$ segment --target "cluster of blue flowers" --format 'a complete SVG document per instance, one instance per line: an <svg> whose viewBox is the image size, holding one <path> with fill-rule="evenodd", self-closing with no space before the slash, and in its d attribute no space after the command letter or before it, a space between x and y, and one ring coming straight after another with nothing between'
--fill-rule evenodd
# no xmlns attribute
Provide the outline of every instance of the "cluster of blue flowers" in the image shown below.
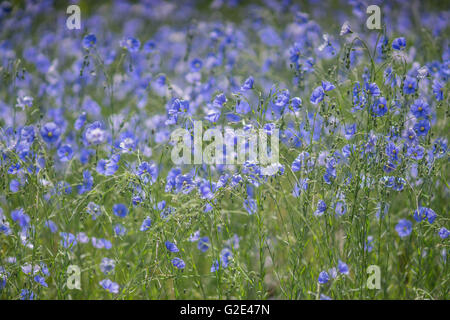
<svg viewBox="0 0 450 320"><path fill-rule="evenodd" d="M320 284L320 299L329 299L334 293L330 281L354 278L368 258L383 262L385 251L412 245L423 255L435 245L445 262L448 249L448 124L448 83L450 72L449 12L428 12L420 17L420 23L430 34L411 33L412 17L402 13L398 18L393 12L409 12L408 3L383 4L384 29L371 31L364 27L366 3L358 0L345 1L329 26L313 18L324 10L316 1L309 1L308 10L292 1L269 0L250 5L236 1L217 0L210 3L210 10L224 10L219 21L200 11L197 1L175 4L162 1L115 1L100 7L93 4L92 15L82 14L82 30L68 30L64 25L65 12L59 12L52 0L26 1L23 6L2 5L0 9L0 113L0 170L2 175L0 195L0 297L27 299L46 297L47 288L56 286L58 268L68 267L59 260L59 255L80 264L94 264L102 273L95 273L95 285L114 295L131 295L130 280L125 275L144 267L147 279L166 279L188 273L218 278L256 269L263 279L251 281L267 286L263 277L268 258L278 253L283 264L304 263L317 252L311 246L329 249L322 266L337 262L337 268L304 272L304 267L288 266L281 277L312 277L314 285ZM263 164L247 159L243 165L226 164L175 165L171 159L171 132L181 127L194 135L194 122L201 120L203 129L221 129L227 144L236 145L240 135L231 129L263 129L269 136L280 130L280 158L268 170ZM239 21L226 17L225 11L237 10L246 17ZM19 269L32 281L28 282L16 274ZM282 281L278 272L271 274L272 281ZM433 42L434 47L422 55L422 49ZM285 17L277 24L270 22L279 15ZM244 153L249 154L250 145L246 142ZM333 31L332 25L343 26Z"/></svg>

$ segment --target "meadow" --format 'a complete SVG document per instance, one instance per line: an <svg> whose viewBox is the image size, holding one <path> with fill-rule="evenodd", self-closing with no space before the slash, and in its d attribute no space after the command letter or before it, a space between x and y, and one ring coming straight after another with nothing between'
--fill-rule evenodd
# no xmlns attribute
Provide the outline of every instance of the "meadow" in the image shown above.
<svg viewBox="0 0 450 320"><path fill-rule="evenodd" d="M0 299L323 299L448 299L450 285L449 254L449 150L450 5L437 1L264 1L215 0L165 1L59 1L1 1L0 12ZM251 143L246 142L241 149L224 149L224 154L211 162L200 152L210 143L196 144L208 130L220 130L226 143L237 147L241 134L255 130L280 140L277 149L269 142L267 153L278 157L269 164L248 157L242 162L231 160L250 155ZM177 163L173 134L178 128L187 134L182 142L198 161ZM365 11L370 4L380 7L379 18ZM78 10L67 12L68 5L77 5Z"/></svg>

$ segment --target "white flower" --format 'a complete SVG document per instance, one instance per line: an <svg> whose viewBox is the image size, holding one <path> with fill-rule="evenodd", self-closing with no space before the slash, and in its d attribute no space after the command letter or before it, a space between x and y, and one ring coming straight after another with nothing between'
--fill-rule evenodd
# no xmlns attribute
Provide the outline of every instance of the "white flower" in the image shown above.
<svg viewBox="0 0 450 320"><path fill-rule="evenodd" d="M351 29L350 25L348 21L345 21L341 28L340 35L341 36L351 33L353 33L353 31Z"/></svg>
<svg viewBox="0 0 450 320"><path fill-rule="evenodd" d="M99 127L94 127L96 128L88 128L86 131L86 137L87 141L91 144L97 145L102 143L105 142L106 138L106 134L104 130Z"/></svg>

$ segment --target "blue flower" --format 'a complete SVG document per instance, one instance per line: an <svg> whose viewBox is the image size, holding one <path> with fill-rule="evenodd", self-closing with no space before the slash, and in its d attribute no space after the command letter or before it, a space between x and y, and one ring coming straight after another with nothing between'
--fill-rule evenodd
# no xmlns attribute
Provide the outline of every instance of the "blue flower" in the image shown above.
<svg viewBox="0 0 450 320"><path fill-rule="evenodd" d="M103 248L108 250L112 248L112 245L110 241L102 238L98 239L94 237L92 237L91 240L93 246L98 249L103 249Z"/></svg>
<svg viewBox="0 0 450 320"><path fill-rule="evenodd" d="M128 131L122 133L119 138L115 143L115 147L120 150L121 153L130 153L135 150L136 146L138 142L136 138L132 132Z"/></svg>
<svg viewBox="0 0 450 320"><path fill-rule="evenodd" d="M276 99L274 102L275 107L279 108L283 108L289 103L290 95L289 91L287 90L283 90L277 94Z"/></svg>
<svg viewBox="0 0 450 320"><path fill-rule="evenodd" d="M423 120L418 121L414 126L413 128L417 136L425 136L427 135L429 130L430 130L430 124L428 120L423 119Z"/></svg>
<svg viewBox="0 0 450 320"><path fill-rule="evenodd" d="M424 155L424 149L422 146L418 145L417 146L413 145L414 146L409 146L407 150L407 154L411 159L418 160L422 159Z"/></svg>
<svg viewBox="0 0 450 320"><path fill-rule="evenodd" d="M300 110L301 106L302 106L302 102L301 98L297 97L293 97L291 101L291 105L294 111L296 111Z"/></svg>
<svg viewBox="0 0 450 320"><path fill-rule="evenodd" d="M165 244L166 248L171 252L179 252L179 250L177 246L175 244L168 241L166 241Z"/></svg>
<svg viewBox="0 0 450 320"><path fill-rule="evenodd" d="M289 50L290 60L291 62L296 63L298 62L301 55L301 44L296 42Z"/></svg>
<svg viewBox="0 0 450 320"><path fill-rule="evenodd" d="M213 101L213 105L214 107L219 109L223 107L223 106L227 101L227 99L224 93L217 94Z"/></svg>
<svg viewBox="0 0 450 320"><path fill-rule="evenodd" d="M57 153L58 156L60 161L65 162L69 161L72 159L73 155L73 151L70 145L62 145L62 146L58 148Z"/></svg>
<svg viewBox="0 0 450 320"><path fill-rule="evenodd" d="M254 81L253 77L251 76L247 78L244 83L241 87L241 90L244 91L248 90L253 89Z"/></svg>
<svg viewBox="0 0 450 320"><path fill-rule="evenodd" d="M215 110L211 109L212 110L209 110L204 118L206 120L212 123L217 123L218 119L219 120L221 113L219 110Z"/></svg>
<svg viewBox="0 0 450 320"><path fill-rule="evenodd" d="M38 265L32 265L28 263L21 267L23 273L28 275L33 274L33 275L39 273L41 269L42 268Z"/></svg>
<svg viewBox="0 0 450 320"><path fill-rule="evenodd" d="M337 276L338 275L337 270L334 266L333 268L329 269L328 272L332 279L335 279Z"/></svg>
<svg viewBox="0 0 450 320"><path fill-rule="evenodd" d="M371 252L373 249L373 236L368 236L364 248L366 250L369 252Z"/></svg>
<svg viewBox="0 0 450 320"><path fill-rule="evenodd" d="M441 158L445 156L447 152L447 140L442 138L438 138L434 141L432 150L433 156L435 156L437 158Z"/></svg>
<svg viewBox="0 0 450 320"><path fill-rule="evenodd" d="M154 51L156 49L156 45L155 41L150 40L148 41L144 44L143 49L146 53L150 53Z"/></svg>
<svg viewBox="0 0 450 320"><path fill-rule="evenodd" d="M320 272L318 279L318 281L320 284L324 284L328 282L330 279L329 274L325 271L321 271L323 272Z"/></svg>
<svg viewBox="0 0 450 320"><path fill-rule="evenodd" d="M53 122L49 122L42 126L40 130L40 133L44 141L48 143L53 143L57 141L61 133L61 131L59 127Z"/></svg>
<svg viewBox="0 0 450 320"><path fill-rule="evenodd" d="M331 176L336 177L336 167L337 163L335 158L334 157L330 157L332 158L329 158L326 164L326 172L330 174Z"/></svg>
<svg viewBox="0 0 450 320"><path fill-rule="evenodd" d="M95 35L93 34L87 34L83 39L82 44L85 49L89 49L95 46L97 40Z"/></svg>
<svg viewBox="0 0 450 320"><path fill-rule="evenodd" d="M119 286L118 284L114 282L109 279L105 279L99 282L99 284L106 290L112 293L113 293L117 294L119 291Z"/></svg>
<svg viewBox="0 0 450 320"><path fill-rule="evenodd" d="M385 151L387 155L391 161L397 161L398 159L399 150L396 145L392 142L389 142L386 147Z"/></svg>
<svg viewBox="0 0 450 320"><path fill-rule="evenodd" d="M206 237L203 237L198 240L198 244L197 246L200 251L204 252L208 250L210 246L210 242L208 237L204 236Z"/></svg>
<svg viewBox="0 0 450 320"><path fill-rule="evenodd" d="M415 145L418 141L417 136L414 130L412 129L407 129L403 135L403 136L405 140L406 144L411 145Z"/></svg>
<svg viewBox="0 0 450 320"><path fill-rule="evenodd" d="M438 81L440 80L435 79L432 86L433 92L437 101L442 101L443 99L443 85Z"/></svg>
<svg viewBox="0 0 450 320"><path fill-rule="evenodd" d="M317 86L313 91L310 98L310 102L313 104L317 104L324 100L325 93L324 95L324 90L322 86Z"/></svg>
<svg viewBox="0 0 450 320"><path fill-rule="evenodd" d="M26 289L22 289L20 295L20 300L34 300L34 292L30 290Z"/></svg>
<svg viewBox="0 0 450 320"><path fill-rule="evenodd" d="M190 235L189 240L190 242L194 242L199 240L198 239L200 238L200 230L195 231L193 234Z"/></svg>
<svg viewBox="0 0 450 320"><path fill-rule="evenodd" d="M143 200L141 196L137 195L138 196L133 196L132 201L133 206L136 206L142 203Z"/></svg>
<svg viewBox="0 0 450 320"><path fill-rule="evenodd" d="M210 269L211 272L215 272L219 270L220 265L218 260L214 260L216 261L213 261L213 263Z"/></svg>
<svg viewBox="0 0 450 320"><path fill-rule="evenodd" d="M86 112L82 112L75 122L74 124L74 128L77 130L79 130L84 126L86 119Z"/></svg>
<svg viewBox="0 0 450 320"><path fill-rule="evenodd" d="M365 86L366 91L369 95L374 96L380 96L381 94L381 92L377 84L375 83L366 83Z"/></svg>
<svg viewBox="0 0 450 320"><path fill-rule="evenodd" d="M386 99L383 97L379 97L374 104L372 109L374 114L377 116L382 116L386 114L388 110L387 103Z"/></svg>
<svg viewBox="0 0 450 320"><path fill-rule="evenodd" d="M23 111L25 107L32 107L33 105L33 98L29 96L20 96L17 98L17 102L16 106L21 108Z"/></svg>
<svg viewBox="0 0 450 320"><path fill-rule="evenodd" d="M244 207L250 215L251 215L257 212L257 204L255 200L251 198L247 198L244 202Z"/></svg>
<svg viewBox="0 0 450 320"><path fill-rule="evenodd" d="M93 186L93 178L89 170L84 170L83 173L83 185L78 185L78 193L81 194L82 194L91 190Z"/></svg>
<svg viewBox="0 0 450 320"><path fill-rule="evenodd" d="M221 252L220 256L220 260L221 264L224 268L227 268L232 259L232 252L230 249L226 248L224 248Z"/></svg>
<svg viewBox="0 0 450 320"><path fill-rule="evenodd" d="M143 181L146 185L150 180L152 184L156 182L158 175L158 168L155 164L151 164L147 162L143 162L139 165L138 169L137 174Z"/></svg>
<svg viewBox="0 0 450 320"><path fill-rule="evenodd" d="M114 204L113 207L113 212L116 216L120 217L124 218L123 217L127 216L128 212L128 208L123 204L119 203L120 204Z"/></svg>
<svg viewBox="0 0 450 320"><path fill-rule="evenodd" d="M201 70L201 69L203 65L203 64L201 60L197 58L196 58L192 60L190 64L191 70L192 71L196 72Z"/></svg>
<svg viewBox="0 0 450 320"><path fill-rule="evenodd" d="M224 114L226 115L227 122L232 123L236 123L240 121L241 119L241 117L240 116L233 113L228 113Z"/></svg>
<svg viewBox="0 0 450 320"><path fill-rule="evenodd" d="M152 221L150 217L148 216L147 216L142 223L141 228L140 226L140 231L146 231L150 229Z"/></svg>
<svg viewBox="0 0 450 320"><path fill-rule="evenodd" d="M403 50L406 46L406 41L404 37L400 37L395 39L394 39L392 43L392 48L396 50Z"/></svg>
<svg viewBox="0 0 450 320"><path fill-rule="evenodd" d="M402 191L406 183L405 179L404 179L400 177L396 177L393 181L392 188L393 190L398 191Z"/></svg>
<svg viewBox="0 0 450 320"><path fill-rule="evenodd" d="M104 143L106 140L106 132L103 125L100 121L96 121L88 125L85 130L83 136L86 141L90 144L97 145Z"/></svg>
<svg viewBox="0 0 450 320"><path fill-rule="evenodd" d="M13 193L17 193L19 191L20 185L19 181L15 179L12 179L10 182L9 188L10 186L10 191Z"/></svg>
<svg viewBox="0 0 450 320"><path fill-rule="evenodd" d="M122 236L126 235L127 231L127 230L124 226L120 224L116 224L113 229L116 236Z"/></svg>
<svg viewBox="0 0 450 320"><path fill-rule="evenodd" d="M340 260L338 262L338 269L340 273L347 275L349 274L349 270L348 265Z"/></svg>
<svg viewBox="0 0 450 320"><path fill-rule="evenodd" d="M61 245L65 248L70 248L76 245L77 243L77 241L74 235L70 233L61 232L60 235L63 239L61 241Z"/></svg>
<svg viewBox="0 0 450 320"><path fill-rule="evenodd" d="M349 140L353 137L356 132L356 123L349 125L345 127L345 137L348 141Z"/></svg>
<svg viewBox="0 0 450 320"><path fill-rule="evenodd" d="M47 283L45 282L45 278L41 276L37 275L34 278L35 282L36 282L41 285L45 287L48 287Z"/></svg>
<svg viewBox="0 0 450 320"><path fill-rule="evenodd" d="M246 114L251 111L251 107L250 107L249 103L244 100L241 100L236 103L236 112L240 114Z"/></svg>
<svg viewBox="0 0 450 320"><path fill-rule="evenodd" d="M76 240L81 243L85 243L84 244L89 242L89 237L83 232L78 232L76 236Z"/></svg>
<svg viewBox="0 0 450 320"><path fill-rule="evenodd" d="M211 191L211 187L210 182L206 181L197 186L202 199L211 199L214 197L214 193Z"/></svg>
<svg viewBox="0 0 450 320"><path fill-rule="evenodd" d="M175 183L176 191L177 193L181 192L184 194L189 194L194 188L194 183L190 174L187 174L183 175L177 175L175 179Z"/></svg>
<svg viewBox="0 0 450 320"><path fill-rule="evenodd" d="M322 216L325 211L326 211L327 207L326 203L322 200L319 200L317 204L317 208L315 212L314 213L315 216Z"/></svg>
<svg viewBox="0 0 450 320"><path fill-rule="evenodd" d="M127 50L132 53L137 52L139 49L141 44L139 40L135 38L131 37L129 37L121 41L120 45Z"/></svg>
<svg viewBox="0 0 450 320"><path fill-rule="evenodd" d="M332 182L336 177L336 159L333 157L328 160L326 166L326 172L323 177L325 182L328 184L331 184Z"/></svg>
<svg viewBox="0 0 450 320"><path fill-rule="evenodd" d="M107 258L103 258L100 265L100 270L106 275L110 273L114 270L115 266L115 261L112 259Z"/></svg>
<svg viewBox="0 0 450 320"><path fill-rule="evenodd" d="M293 162L291 166L292 171L295 172L300 171L302 164L302 160L299 155Z"/></svg>
<svg viewBox="0 0 450 320"><path fill-rule="evenodd" d="M9 226L9 223L5 221L6 222L2 222L0 218L0 233L2 233L6 235L10 235L11 234L11 230Z"/></svg>
<svg viewBox="0 0 450 320"><path fill-rule="evenodd" d="M292 193L294 197L299 197L303 189L305 192L308 188L308 178L304 178L306 179L301 179L296 183L295 184L293 188L293 193Z"/></svg>
<svg viewBox="0 0 450 320"><path fill-rule="evenodd" d="M29 216L26 214L22 208L18 208L20 209L13 210L11 213L11 217L14 222L17 222L22 229L22 230L27 229L31 220Z"/></svg>
<svg viewBox="0 0 450 320"><path fill-rule="evenodd" d="M273 134L273 130L276 129L276 124L274 123L266 123L265 125L264 123L263 129L266 134L271 135Z"/></svg>
<svg viewBox="0 0 450 320"><path fill-rule="evenodd" d="M110 176L115 174L115 173L118 169L119 168L118 163L120 159L120 155L114 155L109 159L102 159L98 161L96 169L98 173L106 176Z"/></svg>
<svg viewBox="0 0 450 320"><path fill-rule="evenodd" d="M59 181L53 190L54 193L60 195L64 192L66 194L71 194L72 192L72 188L70 184L68 182L64 181Z"/></svg>
<svg viewBox="0 0 450 320"><path fill-rule="evenodd" d="M87 213L88 213L92 216L92 220L96 220L97 217L101 215L101 210L100 206L96 204L93 202L89 202L86 208Z"/></svg>
<svg viewBox="0 0 450 320"><path fill-rule="evenodd" d="M338 201L335 206L335 210L336 216L340 216L344 215L347 211L347 207L345 201Z"/></svg>
<svg viewBox="0 0 450 320"><path fill-rule="evenodd" d="M417 80L414 78L409 76L404 80L403 89L404 93L407 94L414 94L417 87Z"/></svg>
<svg viewBox="0 0 450 320"><path fill-rule="evenodd" d="M412 224L409 220L403 219L401 219L396 226L395 229L399 236L402 238L406 237L410 235L412 231Z"/></svg>
<svg viewBox="0 0 450 320"><path fill-rule="evenodd" d="M335 89L335 86L330 82L326 81L322 81L322 87L325 92L331 91Z"/></svg>
<svg viewBox="0 0 450 320"><path fill-rule="evenodd" d="M174 266L179 269L184 269L185 267L185 263L181 258L175 257L177 258L172 259L172 261L171 261Z"/></svg>
<svg viewBox="0 0 450 320"><path fill-rule="evenodd" d="M420 207L419 210L415 210L414 214L414 218L417 222L421 222L422 221L427 220L430 224L433 223L437 216L435 212L431 209L426 207Z"/></svg>
<svg viewBox="0 0 450 320"><path fill-rule="evenodd" d="M444 239L448 238L450 234L450 231L448 230L444 227L442 227L439 231L438 233L441 238Z"/></svg>
<svg viewBox="0 0 450 320"><path fill-rule="evenodd" d="M49 270L47 266L44 262L41 262L40 264L40 268L43 275L44 273L44 276L50 276L50 274Z"/></svg>
<svg viewBox="0 0 450 320"><path fill-rule="evenodd" d="M412 114L417 118L426 118L428 117L430 113L430 109L429 105L425 101L421 99L416 99L418 100L415 100L410 109Z"/></svg>
<svg viewBox="0 0 450 320"><path fill-rule="evenodd" d="M45 223L45 226L51 230L49 231L53 233L57 232L58 228L56 224L51 220L47 220Z"/></svg>

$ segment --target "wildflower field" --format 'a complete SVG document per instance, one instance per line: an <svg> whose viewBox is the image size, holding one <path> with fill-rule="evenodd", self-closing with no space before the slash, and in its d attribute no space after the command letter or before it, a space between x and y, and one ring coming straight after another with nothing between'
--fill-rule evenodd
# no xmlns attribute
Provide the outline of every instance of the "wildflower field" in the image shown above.
<svg viewBox="0 0 450 320"><path fill-rule="evenodd" d="M291 1L287 0L91 1L1 1L0 7L0 299L445 299L449 299L450 277L448 256L450 240L448 141L449 135L450 5L444 1Z"/></svg>

